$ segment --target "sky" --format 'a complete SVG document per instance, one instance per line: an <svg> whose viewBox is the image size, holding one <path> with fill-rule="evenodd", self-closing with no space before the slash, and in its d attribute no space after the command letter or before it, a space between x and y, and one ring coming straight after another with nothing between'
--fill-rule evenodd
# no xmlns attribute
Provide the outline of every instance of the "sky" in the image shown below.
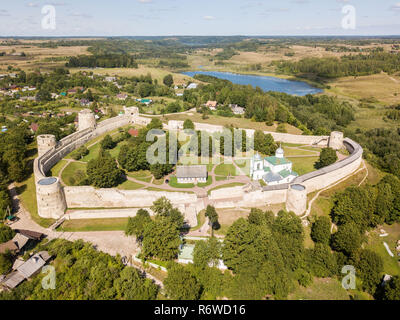
<svg viewBox="0 0 400 320"><path fill-rule="evenodd" d="M16 0L10 1L0 0L0 36L161 36L184 35L352 35L400 35L400 2L393 0L48 0ZM343 28L342 21L347 15L351 15L349 21L355 21L355 28ZM45 5L50 5L55 10L42 13ZM355 11L342 12L344 6L352 6Z"/></svg>

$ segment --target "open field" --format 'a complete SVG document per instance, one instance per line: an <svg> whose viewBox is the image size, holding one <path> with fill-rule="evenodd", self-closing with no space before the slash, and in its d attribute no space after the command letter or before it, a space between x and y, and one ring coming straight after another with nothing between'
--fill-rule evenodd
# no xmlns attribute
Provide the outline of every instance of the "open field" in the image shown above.
<svg viewBox="0 0 400 320"><path fill-rule="evenodd" d="M93 219L71 220L67 220L56 230L60 231L75 232L100 231L124 231L128 222L128 218L117 218L113 219Z"/></svg>
<svg viewBox="0 0 400 320"><path fill-rule="evenodd" d="M329 83L332 88L327 91L340 95L348 96L355 99L370 98L372 97L387 104L395 104L400 102L400 77L383 73L379 74L366 76L341 78Z"/></svg>
<svg viewBox="0 0 400 320"><path fill-rule="evenodd" d="M24 52L27 57L11 56L7 55L0 58L0 70L6 70L8 65L20 68L26 71L32 71L37 68L48 70L51 68L65 66L69 56L75 56L89 53L86 46L76 46L52 48L41 48L36 46L26 45L22 45L8 46L0 45L0 52L5 52L9 54L13 48L17 53Z"/></svg>
<svg viewBox="0 0 400 320"><path fill-rule="evenodd" d="M290 160L293 164L293 171L297 172L300 175L315 171L314 165L319 159L319 157L305 157L303 158L291 158Z"/></svg>
<svg viewBox="0 0 400 320"><path fill-rule="evenodd" d="M79 162L72 162L64 169L61 176L63 183L64 183L68 186L72 186L76 185L71 180L78 171L84 172L82 173L86 176L86 172L87 164Z"/></svg>
<svg viewBox="0 0 400 320"><path fill-rule="evenodd" d="M288 299L291 300L349 300L350 298L348 292L342 288L341 284L338 280L330 278L315 278L313 284L306 288L296 285L295 291L289 295Z"/></svg>
<svg viewBox="0 0 400 320"><path fill-rule="evenodd" d="M131 77L144 75L151 74L153 79L157 79L159 83L162 83L164 77L169 74L172 74L176 85L187 84L185 83L190 82L193 80L192 78L182 74L170 72L159 68L155 68L149 67L143 65L139 65L138 69L134 68L99 68L93 69L81 68L77 68L71 69L71 73L82 71L92 71L96 74L101 75L117 76L126 77ZM198 82L197 80L193 82Z"/></svg>

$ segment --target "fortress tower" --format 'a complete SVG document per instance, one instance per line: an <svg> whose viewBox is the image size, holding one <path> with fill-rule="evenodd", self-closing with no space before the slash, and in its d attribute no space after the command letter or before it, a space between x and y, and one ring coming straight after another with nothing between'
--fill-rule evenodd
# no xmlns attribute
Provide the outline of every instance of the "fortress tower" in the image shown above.
<svg viewBox="0 0 400 320"><path fill-rule="evenodd" d="M294 184L289 187L287 194L286 208L287 209L285 210L294 212L294 213L299 216L306 212L307 206L307 191L305 186L303 185L298 184Z"/></svg>
<svg viewBox="0 0 400 320"><path fill-rule="evenodd" d="M39 157L43 156L46 152L53 148L55 148L57 144L56 137L53 135L41 135L37 137L38 153Z"/></svg>
<svg viewBox="0 0 400 320"><path fill-rule="evenodd" d="M58 219L63 216L67 207L63 190L60 183L58 178L51 177L41 179L37 182L36 187L38 209L38 213L40 217L47 218Z"/></svg>
<svg viewBox="0 0 400 320"><path fill-rule="evenodd" d="M336 150L340 150L343 146L343 144L344 136L342 132L335 131L331 133L328 146L333 149Z"/></svg>
<svg viewBox="0 0 400 320"><path fill-rule="evenodd" d="M87 109L83 109L85 110L80 111L78 117L78 131L82 131L89 128L93 129L96 128L96 120L94 114L91 110Z"/></svg>
<svg viewBox="0 0 400 320"><path fill-rule="evenodd" d="M124 107L124 111L126 116L127 114L130 118L130 122L133 124L134 124L138 121L136 121L139 117L139 108L137 107Z"/></svg>

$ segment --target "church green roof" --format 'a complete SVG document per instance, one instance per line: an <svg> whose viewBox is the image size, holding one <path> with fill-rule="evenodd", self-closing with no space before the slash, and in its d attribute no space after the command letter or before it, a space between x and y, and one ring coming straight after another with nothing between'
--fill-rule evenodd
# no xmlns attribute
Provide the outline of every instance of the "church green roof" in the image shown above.
<svg viewBox="0 0 400 320"><path fill-rule="evenodd" d="M291 163L288 159L284 158L278 158L275 156L271 156L264 159L273 165L282 165Z"/></svg>

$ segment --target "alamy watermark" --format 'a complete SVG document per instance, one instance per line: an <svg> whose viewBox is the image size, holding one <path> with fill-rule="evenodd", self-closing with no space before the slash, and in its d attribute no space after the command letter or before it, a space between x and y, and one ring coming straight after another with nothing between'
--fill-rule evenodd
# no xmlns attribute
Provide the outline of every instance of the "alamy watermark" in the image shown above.
<svg viewBox="0 0 400 320"><path fill-rule="evenodd" d="M342 22L341 24L343 29L348 30L355 30L356 28L356 21L357 23L356 14L356 8L352 5L344 5L342 9L342 13L345 15L342 20Z"/></svg>
<svg viewBox="0 0 400 320"><path fill-rule="evenodd" d="M346 290L355 290L356 288L356 271L354 266L350 265L346 265L342 268L341 272L342 274L346 274L345 275L342 280L342 287Z"/></svg>
<svg viewBox="0 0 400 320"><path fill-rule="evenodd" d="M49 290L49 289L53 290L56 289L56 272L54 267L49 265L43 267L41 273L46 274L45 278L44 276L41 283L44 290Z"/></svg>
<svg viewBox="0 0 400 320"><path fill-rule="evenodd" d="M54 6L52 5L45 5L44 7L43 5L41 12L43 16L41 21L41 25L42 29L47 30L55 30L56 28L56 10Z"/></svg>

